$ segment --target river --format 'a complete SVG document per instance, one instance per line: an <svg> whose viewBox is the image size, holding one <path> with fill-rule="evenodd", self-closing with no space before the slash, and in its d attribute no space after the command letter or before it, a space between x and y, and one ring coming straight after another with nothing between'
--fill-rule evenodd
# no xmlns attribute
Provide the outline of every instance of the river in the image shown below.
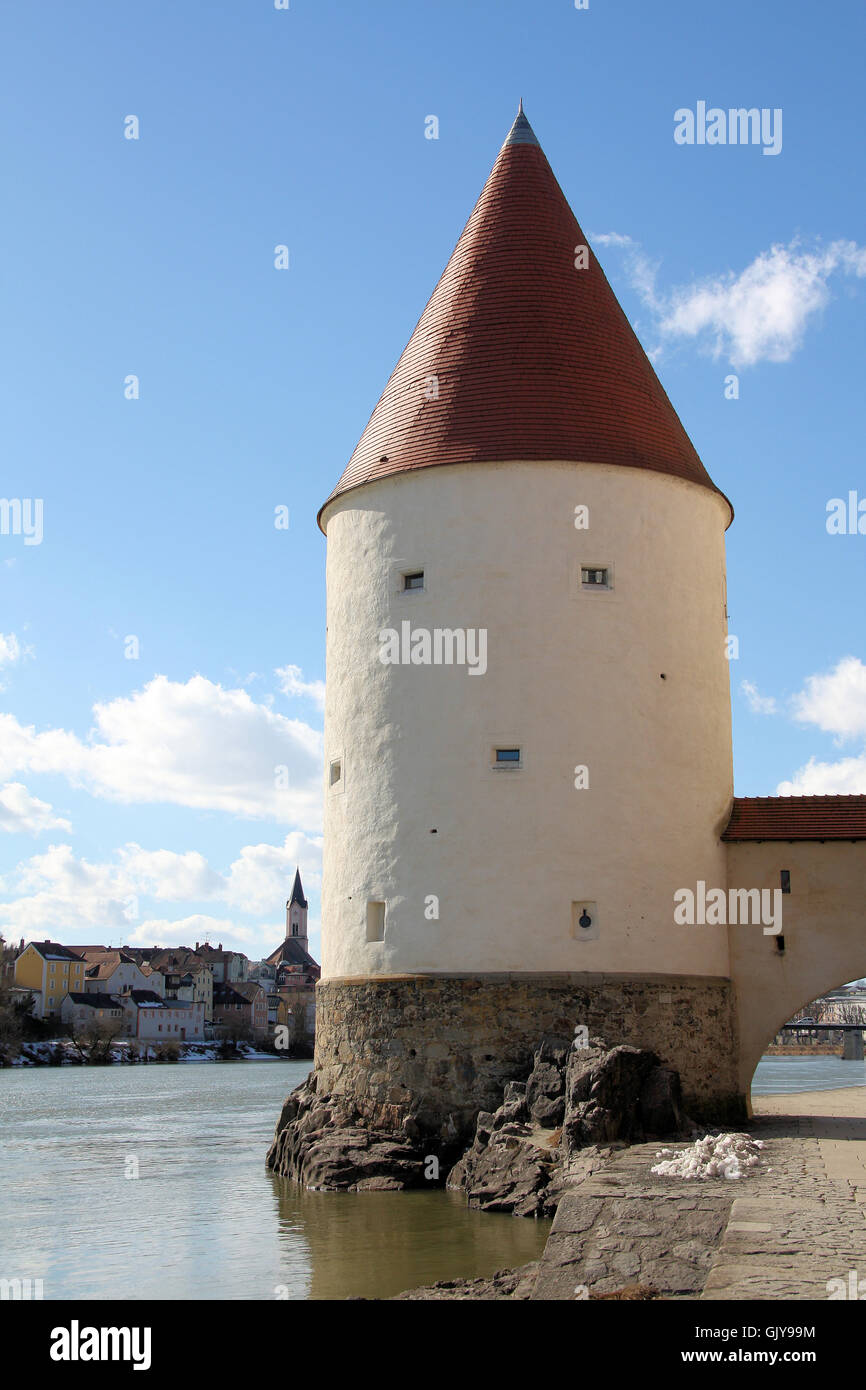
<svg viewBox="0 0 866 1390"><path fill-rule="evenodd" d="M481 1276L537 1258L551 1224L471 1211L460 1194L443 1192L340 1194L309 1193L267 1171L263 1161L283 1098L309 1072L308 1062L248 1061L232 1063L66 1068L17 1068L0 1070L0 1257L0 1277L42 1279L45 1299L307 1299L382 1298L440 1279ZM762 1094L866 1084L866 1065L831 1057L763 1058L753 1088Z"/></svg>
<svg viewBox="0 0 866 1390"><path fill-rule="evenodd" d="M42 1279L44 1299L304 1299L383 1298L434 1280L487 1274L537 1258L551 1224L470 1211L462 1194L442 1192L339 1194L311 1193L267 1171L263 1162L284 1097L309 1072L309 1062L249 1061L230 1063L0 1070L0 1277Z"/></svg>

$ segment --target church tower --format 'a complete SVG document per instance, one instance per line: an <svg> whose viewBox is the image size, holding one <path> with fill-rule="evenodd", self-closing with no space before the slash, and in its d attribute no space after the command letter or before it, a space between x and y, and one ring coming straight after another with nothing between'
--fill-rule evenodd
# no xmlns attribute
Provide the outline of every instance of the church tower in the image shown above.
<svg viewBox="0 0 866 1390"><path fill-rule="evenodd" d="M733 797L724 539L733 511L698 457L569 206L521 107L460 240L341 478L319 513L327 541L327 652L322 982L319 987L316 1059L323 1091L344 1092L372 1119L453 1133L480 1109L500 1103L502 1082L521 1073L544 1032L570 1036L581 1025L609 1040L652 1047L681 1071L689 1113L737 1103L728 940L725 928L676 926L673 895L685 886L726 884L724 830Z"/></svg>
<svg viewBox="0 0 866 1390"><path fill-rule="evenodd" d="M307 922L308 902L304 896L299 870L296 866L296 872L293 884L291 896L286 905L286 939L296 941L305 951L309 951L307 928Z"/></svg>

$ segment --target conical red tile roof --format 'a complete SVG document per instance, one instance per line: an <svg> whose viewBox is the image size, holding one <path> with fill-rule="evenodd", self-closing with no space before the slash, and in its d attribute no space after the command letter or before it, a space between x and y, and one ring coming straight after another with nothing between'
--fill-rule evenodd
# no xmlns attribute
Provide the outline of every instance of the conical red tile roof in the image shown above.
<svg viewBox="0 0 866 1390"><path fill-rule="evenodd" d="M588 243L520 106L520 111L453 254L392 375L343 474L324 506L341 494L376 479L431 466L473 462L553 460L613 464L664 472L716 490L591 250L587 269L575 267L576 249Z"/></svg>

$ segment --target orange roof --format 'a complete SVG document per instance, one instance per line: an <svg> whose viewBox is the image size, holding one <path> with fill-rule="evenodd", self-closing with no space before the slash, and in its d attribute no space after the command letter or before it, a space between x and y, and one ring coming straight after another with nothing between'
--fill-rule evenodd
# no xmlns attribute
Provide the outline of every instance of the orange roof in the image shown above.
<svg viewBox="0 0 866 1390"><path fill-rule="evenodd" d="M735 798L729 823L721 838L729 842L773 840L795 841L866 840L866 795L817 795L802 796Z"/></svg>
<svg viewBox="0 0 866 1390"><path fill-rule="evenodd" d="M523 112L522 107L453 254L343 474L327 501L375 479L431 466L472 462L559 460L620 465L668 473L716 490L592 252L586 269L575 268L576 248L589 245Z"/></svg>

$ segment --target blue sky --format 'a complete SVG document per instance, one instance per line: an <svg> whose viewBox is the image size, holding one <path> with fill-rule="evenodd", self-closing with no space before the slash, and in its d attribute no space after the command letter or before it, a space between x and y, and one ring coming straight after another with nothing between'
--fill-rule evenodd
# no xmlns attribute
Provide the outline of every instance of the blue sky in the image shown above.
<svg viewBox="0 0 866 1390"><path fill-rule="evenodd" d="M142 0L128 4L7 1L2 20L3 190L3 497L44 499L42 544L0 533L0 923L5 934L82 942L223 940L255 956L276 945L296 861L318 918L325 544L314 515L339 475L459 235L513 119L519 96L560 182L708 469L737 510L728 538L729 616L740 654L731 664L737 793L866 791L866 675L862 611L866 535L826 533L828 499L866 493L863 376L866 292L861 74L866 12L851 0L822 11L802 1L692 6L594 0L581 12L568 0L403 1L293 0L287 12L267 0ZM674 112L698 105L782 109L783 149L675 144ZM289 246L290 269L274 269L275 246ZM427 116L439 117L439 139L425 139ZM123 136L128 115L140 121L138 140ZM139 377L139 399L124 397L128 376ZM739 398L724 397L729 374L739 377ZM273 525L279 506L289 508L288 530Z"/></svg>

